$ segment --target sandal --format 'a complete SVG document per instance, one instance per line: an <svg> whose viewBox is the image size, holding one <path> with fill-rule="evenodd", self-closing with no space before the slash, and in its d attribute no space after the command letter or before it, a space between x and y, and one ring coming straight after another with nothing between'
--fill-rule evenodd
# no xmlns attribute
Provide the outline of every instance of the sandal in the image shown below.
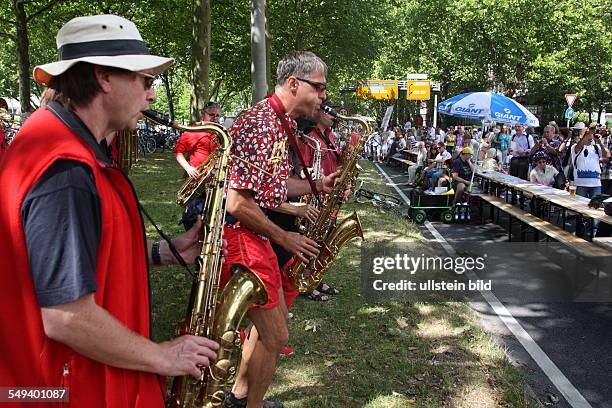
<svg viewBox="0 0 612 408"><path fill-rule="evenodd" d="M340 293L336 288L330 286L325 283L321 283L317 288L316 290L322 293L329 295L336 295Z"/></svg>
<svg viewBox="0 0 612 408"><path fill-rule="evenodd" d="M315 289L312 292L299 295L307 298L307 299L315 301L326 301L330 300L329 296Z"/></svg>
<svg viewBox="0 0 612 408"><path fill-rule="evenodd" d="M231 391L226 394L226 397L224 403L224 408L246 408L247 404L247 398L238 399ZM276 401L264 400L263 403L263 408L284 408L284 403Z"/></svg>

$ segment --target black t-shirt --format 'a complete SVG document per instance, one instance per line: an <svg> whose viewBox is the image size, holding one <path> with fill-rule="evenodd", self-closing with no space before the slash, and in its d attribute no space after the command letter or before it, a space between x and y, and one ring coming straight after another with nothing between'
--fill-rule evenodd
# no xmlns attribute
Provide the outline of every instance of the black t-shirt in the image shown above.
<svg viewBox="0 0 612 408"><path fill-rule="evenodd" d="M472 172L471 167L470 167L468 162L463 160L462 158L459 158L453 162L452 171L452 173L458 173L458 176L465 180L470 180L472 176Z"/></svg>
<svg viewBox="0 0 612 408"><path fill-rule="evenodd" d="M69 160L57 160L45 172L27 194L21 207L21 213L30 267L39 305L45 307L72 302L85 295L96 291L96 267L97 251L101 235L101 208L92 170L85 163ZM47 108L86 142L93 150L97 159L107 165L111 165L105 145L98 143L81 120L72 112L67 111L59 104L52 102Z"/></svg>
<svg viewBox="0 0 612 408"><path fill-rule="evenodd" d="M57 160L44 174L30 191L22 204L21 211L31 271L40 307L51 306L74 301L84 295L97 291L95 276L97 251L101 232L101 215L100 202L90 168L80 162L65 160Z"/></svg>

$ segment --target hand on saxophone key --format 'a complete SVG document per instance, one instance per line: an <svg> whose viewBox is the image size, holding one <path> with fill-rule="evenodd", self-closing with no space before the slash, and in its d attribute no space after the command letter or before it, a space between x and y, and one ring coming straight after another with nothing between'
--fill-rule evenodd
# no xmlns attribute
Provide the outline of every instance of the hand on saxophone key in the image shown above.
<svg viewBox="0 0 612 408"><path fill-rule="evenodd" d="M190 375L199 380L202 375L201 367L208 367L211 361L215 360L217 356L216 351L220 347L217 343L204 337L189 335L185 335L169 341L158 344L162 349L160 366L157 373L162 375L173 376Z"/></svg>
<svg viewBox="0 0 612 408"><path fill-rule="evenodd" d="M295 232L286 232L286 239L278 243L287 251L294 254L302 261L307 263L319 254L319 246L315 241Z"/></svg>
<svg viewBox="0 0 612 408"><path fill-rule="evenodd" d="M197 168L193 166L190 166L186 168L186 171L189 177L192 178L198 177L200 174Z"/></svg>
<svg viewBox="0 0 612 408"><path fill-rule="evenodd" d="M320 191L318 191L326 194L330 193L333 189L335 182L336 178L340 175L341 171L336 171L326 176L323 176L321 180Z"/></svg>
<svg viewBox="0 0 612 408"><path fill-rule="evenodd" d="M296 205L297 214L296 215L301 218L306 218L309 222L314 223L315 223L319 215L320 211L316 208L311 206L305 205Z"/></svg>

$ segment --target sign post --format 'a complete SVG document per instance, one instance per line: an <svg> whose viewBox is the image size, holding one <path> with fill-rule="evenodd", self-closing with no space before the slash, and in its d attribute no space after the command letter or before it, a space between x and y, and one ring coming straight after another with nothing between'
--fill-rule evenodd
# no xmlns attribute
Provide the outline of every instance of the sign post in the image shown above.
<svg viewBox="0 0 612 408"><path fill-rule="evenodd" d="M565 112L565 117L567 120L567 127L569 128L570 123L570 119L573 118L574 114L574 110L572 108L573 104L577 98L577 94L564 94L565 98L568 105L568 109Z"/></svg>
<svg viewBox="0 0 612 408"><path fill-rule="evenodd" d="M438 98L438 94L440 91L440 83L436 82L432 82L431 86L431 90L435 92L434 95L433 119L433 124L434 130L437 126L437 112Z"/></svg>

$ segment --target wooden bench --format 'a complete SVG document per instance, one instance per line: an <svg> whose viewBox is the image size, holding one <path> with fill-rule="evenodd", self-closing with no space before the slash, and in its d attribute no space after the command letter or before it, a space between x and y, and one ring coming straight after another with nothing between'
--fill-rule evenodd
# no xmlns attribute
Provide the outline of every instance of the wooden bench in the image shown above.
<svg viewBox="0 0 612 408"><path fill-rule="evenodd" d="M408 159L395 157L391 157L391 159L396 161L398 162L400 167L401 167L405 166L406 168L415 164L414 162Z"/></svg>
<svg viewBox="0 0 612 408"><path fill-rule="evenodd" d="M578 237L562 228L547 221L539 218L497 197L484 194L479 197L493 207L502 211L508 215L509 220L508 224L509 240L512 241L512 220L515 219L519 221L523 224L533 228L536 233L536 241L539 241L540 232L549 238L557 241L571 248L582 256L589 257L603 257L610 256L610 251L602 247ZM521 228L521 237L524 242L525 236L525 230Z"/></svg>
<svg viewBox="0 0 612 408"><path fill-rule="evenodd" d="M594 237L593 239L593 243L602 247L612 252L612 237Z"/></svg>

